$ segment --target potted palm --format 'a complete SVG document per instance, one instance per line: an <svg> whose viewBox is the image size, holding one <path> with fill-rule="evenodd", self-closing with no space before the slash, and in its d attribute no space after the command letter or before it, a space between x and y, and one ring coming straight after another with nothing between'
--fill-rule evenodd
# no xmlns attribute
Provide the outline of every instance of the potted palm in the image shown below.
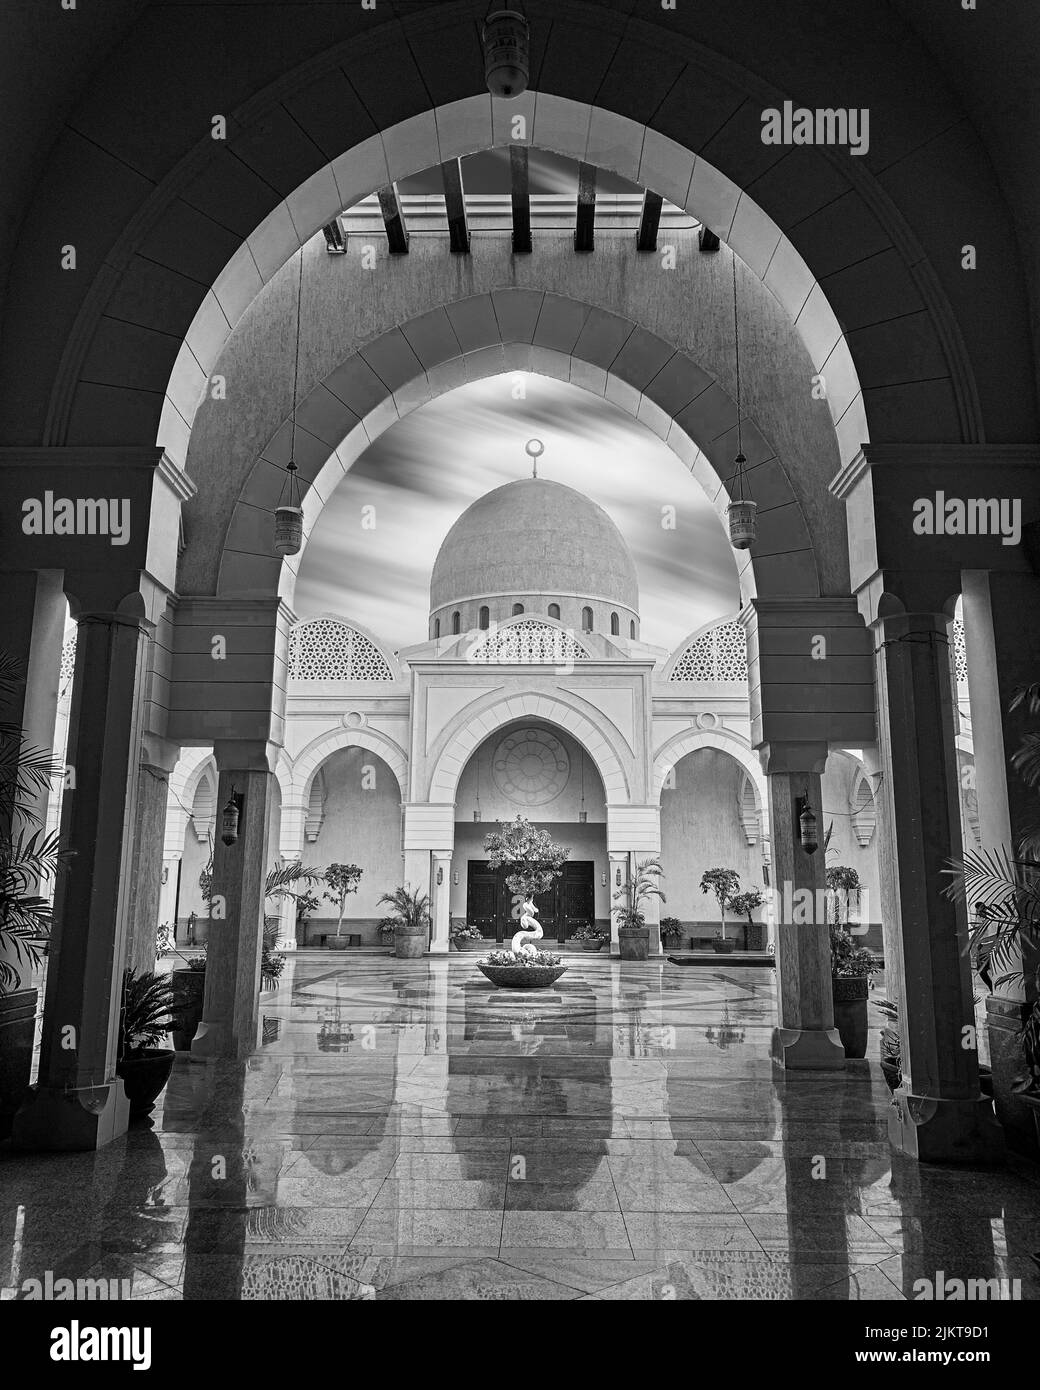
<svg viewBox="0 0 1040 1390"><path fill-rule="evenodd" d="M677 949L681 948L682 932L682 922L676 917L669 916L661 918L660 929L662 942L667 944L670 949Z"/></svg>
<svg viewBox="0 0 1040 1390"><path fill-rule="evenodd" d="M362 875L362 869L354 864L331 863L324 871L322 876L330 891L323 892L323 897L337 906L338 914L336 932L334 936L326 938L325 945L330 949L343 949L342 924L347 896L358 891L359 881Z"/></svg>
<svg viewBox="0 0 1040 1390"><path fill-rule="evenodd" d="M612 910L618 917L619 954L622 960L646 961L649 954L649 930L645 921L645 907L653 896L665 901L665 896L656 881L664 874L659 859L650 858L636 863L634 875L613 894L614 898L622 901Z"/></svg>
<svg viewBox="0 0 1040 1390"><path fill-rule="evenodd" d="M479 927L461 922L453 926L451 934L452 943L457 951L483 951L485 946L485 940Z"/></svg>
<svg viewBox="0 0 1040 1390"><path fill-rule="evenodd" d="M394 937L395 933L396 919L392 917L383 917L377 925L377 929L381 944L386 946L392 949L394 945Z"/></svg>
<svg viewBox="0 0 1040 1390"><path fill-rule="evenodd" d="M830 924L830 936L832 991L835 1026L839 1033L847 1058L861 1058L865 1056L868 1030L867 1006L870 976L878 970L871 951L856 945L847 929L837 924Z"/></svg>
<svg viewBox="0 0 1040 1390"><path fill-rule="evenodd" d="M37 799L63 771L47 752L28 745L21 726L7 722L0 723L0 1039L0 1140L9 1133L13 1117L29 1089L38 991L29 985L34 972L42 964L52 920L51 906L40 888L55 878L65 860L56 833L48 834L34 808ZM0 704L25 681L20 665L7 654L0 651Z"/></svg>
<svg viewBox="0 0 1040 1390"><path fill-rule="evenodd" d="M752 914L764 905L764 898L760 888L754 887L741 893L735 894L728 899L727 906L737 915L746 917L747 923L745 930L745 949L750 950L761 949L761 924L755 923Z"/></svg>
<svg viewBox="0 0 1040 1390"><path fill-rule="evenodd" d="M123 1082L132 1118L148 1115L169 1078L175 1057L174 1049L161 1046L177 1021L179 1006L178 992L170 976L128 969L124 972L119 1028L119 1052L116 1070Z"/></svg>
<svg viewBox="0 0 1040 1390"><path fill-rule="evenodd" d="M703 873L700 885L702 893L715 896L719 906L721 926L721 933L713 940L713 949L718 953L732 953L735 943L726 937L725 909L731 897L737 893L740 882L738 873L734 869L724 868L712 868Z"/></svg>
<svg viewBox="0 0 1040 1390"><path fill-rule="evenodd" d="M406 885L380 896L379 903L390 906L394 927L395 956L407 960L424 956L428 943L430 920L430 901L428 895L418 892L411 892Z"/></svg>

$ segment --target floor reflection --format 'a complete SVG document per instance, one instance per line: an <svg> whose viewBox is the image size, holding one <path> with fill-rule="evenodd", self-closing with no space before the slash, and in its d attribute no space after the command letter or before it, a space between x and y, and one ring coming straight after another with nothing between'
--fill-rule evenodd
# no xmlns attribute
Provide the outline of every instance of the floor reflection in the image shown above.
<svg viewBox="0 0 1040 1390"><path fill-rule="evenodd" d="M773 974L739 967L697 970L580 957L550 992L496 991L466 957L409 962L362 956L337 965L313 954L290 961L278 992L264 997L261 1046L244 1063L178 1064L152 1122L96 1155L0 1155L0 1255L7 1298L48 1269L57 1277L125 1278L138 1299L914 1299L927 1279L1019 1280L1023 1300L1039 1298L1040 1198L1036 1169L1018 1159L1000 1173L919 1167L892 1157L885 1133L889 1095L876 1064L876 1030L867 1057L840 1076L791 1077L773 1073L768 1054L775 1009Z"/></svg>

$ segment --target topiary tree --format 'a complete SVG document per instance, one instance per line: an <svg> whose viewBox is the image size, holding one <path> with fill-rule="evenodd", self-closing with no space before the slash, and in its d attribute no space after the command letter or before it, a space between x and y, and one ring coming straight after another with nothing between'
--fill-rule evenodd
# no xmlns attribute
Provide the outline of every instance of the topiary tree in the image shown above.
<svg viewBox="0 0 1040 1390"><path fill-rule="evenodd" d="M740 915L747 917L749 929L754 927L752 913L763 905L764 899L762 892L758 887L754 887L744 892L736 894L728 898L727 903L731 910Z"/></svg>
<svg viewBox="0 0 1040 1390"><path fill-rule="evenodd" d="M490 868L497 869L506 865L510 870L504 882L513 894L520 895L526 900L549 890L560 875L570 851L554 842L547 831L531 824L524 816L518 815L515 820L486 835L484 841L484 848Z"/></svg>
<svg viewBox="0 0 1040 1390"><path fill-rule="evenodd" d="M330 863L324 871L323 878L329 890L323 893L323 898L337 905L338 911L336 939L341 939L342 933L341 929L346 900L349 895L358 891L358 886L363 870L355 864Z"/></svg>
<svg viewBox="0 0 1040 1390"><path fill-rule="evenodd" d="M726 941L725 909L730 900L738 891L740 884L739 874L735 870L727 868L712 868L703 873L700 885L702 893L714 895L719 905L721 925L721 938Z"/></svg>

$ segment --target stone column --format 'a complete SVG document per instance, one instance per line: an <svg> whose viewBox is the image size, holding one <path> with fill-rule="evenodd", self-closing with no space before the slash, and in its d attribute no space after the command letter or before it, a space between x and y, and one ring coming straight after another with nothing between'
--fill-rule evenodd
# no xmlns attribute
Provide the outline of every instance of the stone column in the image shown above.
<svg viewBox="0 0 1040 1390"><path fill-rule="evenodd" d="M1026 711L1008 712L1015 688L1037 681L1040 670L1040 579L1033 575L963 571L962 600L981 849L985 853L1014 853L1025 829L1036 817L1036 795L1007 764L1033 720ZM1019 1033L1036 997L1035 979L1038 962L1034 953L1016 948L1009 966L1022 972L1020 977L998 983L985 1001L996 1114L1016 1146L1036 1152L1036 1135L1030 1110L1013 1088L1024 1067Z"/></svg>
<svg viewBox="0 0 1040 1390"><path fill-rule="evenodd" d="M258 1045L260 962L264 916L264 891L276 748L268 742L217 740L213 750L219 772L213 873L214 911L209 933L203 1016L191 1048L193 1058L244 1058ZM237 841L229 846L223 843L220 831L222 810L234 793L242 799Z"/></svg>
<svg viewBox="0 0 1040 1390"><path fill-rule="evenodd" d="M846 1055L834 1026L831 980L829 931L822 912L825 882L821 781L827 755L827 743L764 744L759 753L768 782L776 929L779 1024L773 1035L772 1054L775 1063L787 1070L843 1069ZM799 818L805 796L816 816L820 843L813 855L801 847Z"/></svg>
<svg viewBox="0 0 1040 1390"><path fill-rule="evenodd" d="M169 778L180 752L176 745L145 734L138 767L137 805L131 850L128 965L139 973L154 970L156 933L160 918L160 899L166 814L169 792Z"/></svg>
<svg viewBox="0 0 1040 1390"><path fill-rule="evenodd" d="M138 754L147 635L151 629L140 593L116 594L102 575L68 576L66 581L77 595L78 636L67 761L72 771L63 804L60 835L71 856L57 882L38 1081L15 1119L13 1138L20 1148L96 1149L126 1130L128 1110L122 1084L115 1076L122 975L129 927L131 829L136 815Z"/></svg>
<svg viewBox="0 0 1040 1390"><path fill-rule="evenodd" d="M305 835L306 805L290 799L282 805L279 832L279 857L284 864L295 863L303 864L305 860ZM297 906L295 897L287 896L278 901L280 929L278 949L282 951L294 951L297 947L296 931L297 925ZM300 891L309 891L305 884L300 886Z"/></svg>
<svg viewBox="0 0 1040 1390"><path fill-rule="evenodd" d="M432 921L432 931L430 949L431 955L444 955L450 950L450 899L452 854L446 851L434 851L432 855L432 887L431 891L432 903L431 911Z"/></svg>
<svg viewBox="0 0 1040 1390"><path fill-rule="evenodd" d="M889 1125L892 1144L923 1161L979 1163L1000 1160L1004 1139L990 1103L980 1092L967 942L967 909L944 893L949 861L962 853L953 684L950 671L947 616L936 611L891 611L899 601L887 597L872 627L875 634L883 822L889 842L882 857L882 870L894 876L895 896L885 895L898 914L896 958L885 966L898 972L903 1080L895 1095Z"/></svg>
<svg viewBox="0 0 1040 1390"><path fill-rule="evenodd" d="M168 924L172 935L175 931L178 894L178 886L181 857L166 854L163 858L160 879L158 914L158 925Z"/></svg>

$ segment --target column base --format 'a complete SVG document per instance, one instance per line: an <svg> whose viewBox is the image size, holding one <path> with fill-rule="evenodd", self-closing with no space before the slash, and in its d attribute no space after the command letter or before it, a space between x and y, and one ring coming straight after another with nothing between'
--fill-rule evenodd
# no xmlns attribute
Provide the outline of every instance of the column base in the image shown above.
<svg viewBox="0 0 1040 1390"><path fill-rule="evenodd" d="M432 955L448 955L450 948L450 942L446 942L432 941L427 954Z"/></svg>
<svg viewBox="0 0 1040 1390"><path fill-rule="evenodd" d="M911 1094L901 1085L894 1093L889 1121L889 1138L892 1146L922 1162L986 1166L1003 1164L1006 1157L1004 1134L994 1115L991 1101L983 1096L970 1100L951 1100Z"/></svg>
<svg viewBox="0 0 1040 1390"><path fill-rule="evenodd" d="M778 1027L773 1032L771 1054L774 1064L785 1070L843 1070L845 1066L845 1053L836 1029L794 1029Z"/></svg>
<svg viewBox="0 0 1040 1390"><path fill-rule="evenodd" d="M109 1082L86 1090L68 1092L62 1087L34 1086L13 1119L12 1144L14 1148L38 1151L95 1151L127 1132L129 1122L129 1104L120 1078Z"/></svg>

